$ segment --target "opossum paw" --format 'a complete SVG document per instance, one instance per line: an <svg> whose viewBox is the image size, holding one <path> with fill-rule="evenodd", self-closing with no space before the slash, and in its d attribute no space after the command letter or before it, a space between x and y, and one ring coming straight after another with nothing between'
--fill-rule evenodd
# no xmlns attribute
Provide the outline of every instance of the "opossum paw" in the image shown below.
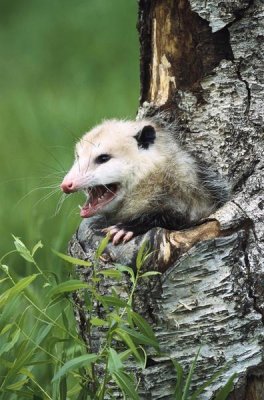
<svg viewBox="0 0 264 400"><path fill-rule="evenodd" d="M103 232L108 234L110 239L113 243L115 245L117 245L121 243L121 242L125 243L132 239L134 235L135 234L131 231L128 231L119 227L116 225L115 225L107 228L105 228L102 230Z"/></svg>

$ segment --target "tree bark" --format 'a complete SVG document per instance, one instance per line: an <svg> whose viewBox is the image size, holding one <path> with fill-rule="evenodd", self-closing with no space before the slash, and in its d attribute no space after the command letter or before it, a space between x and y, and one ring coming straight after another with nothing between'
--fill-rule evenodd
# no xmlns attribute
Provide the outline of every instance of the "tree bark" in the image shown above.
<svg viewBox="0 0 264 400"><path fill-rule="evenodd" d="M137 290L135 302L138 311L152 323L162 349L168 356L158 358L149 354L148 366L141 375L140 395L142 399L172 399L175 382L175 372L169 358L175 358L185 367L190 365L198 349L202 344L201 352L194 378L194 384L201 385L228 362L230 366L221 373L220 377L208 387L201 399L211 399L218 388L236 371L237 375L235 389L228 398L234 400L264 400L263 340L264 302L264 269L263 260L264 238L263 215L264 202L263 177L263 87L264 83L263 14L263 3L259 0L236 0L232 2L215 0L139 0L139 17L138 26L141 48L141 92L139 117L152 115L165 110L161 117L168 121L177 121L181 128L176 137L185 148L207 162L229 180L233 188L232 199L200 226L181 232L172 232L161 229L154 229L124 245L116 246L108 245L101 263L101 268L108 268L115 262L133 266L139 245L147 238L156 250L144 268L162 271L162 276L141 284ZM101 233L94 231L88 221L84 220L70 244L70 253L76 257L92 259L101 238ZM81 298L77 298L76 314L83 340L91 341L86 332L86 313ZM111 290L111 282L104 280L99 284L103 294ZM89 280L89 271L79 268L82 279ZM127 283L124 279L118 290L125 291ZM95 350L99 339L94 337Z"/></svg>

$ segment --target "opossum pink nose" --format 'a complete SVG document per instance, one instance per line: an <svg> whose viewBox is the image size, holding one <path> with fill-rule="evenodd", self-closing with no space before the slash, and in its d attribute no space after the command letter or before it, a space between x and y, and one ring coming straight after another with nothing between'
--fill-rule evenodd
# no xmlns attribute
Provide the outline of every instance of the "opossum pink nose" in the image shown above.
<svg viewBox="0 0 264 400"><path fill-rule="evenodd" d="M60 186L62 191L65 193L71 193L77 190L77 189L73 182L71 181L63 181Z"/></svg>

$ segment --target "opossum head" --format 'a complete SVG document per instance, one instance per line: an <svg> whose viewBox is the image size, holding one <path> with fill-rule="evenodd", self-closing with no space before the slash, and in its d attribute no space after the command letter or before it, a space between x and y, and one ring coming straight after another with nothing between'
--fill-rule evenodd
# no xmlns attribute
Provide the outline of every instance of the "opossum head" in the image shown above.
<svg viewBox="0 0 264 400"><path fill-rule="evenodd" d="M114 213L119 209L125 196L128 197L133 192L133 188L152 171L156 168L163 158L159 149L160 145L160 140L158 136L156 127L148 121L124 121L110 120L103 123L84 135L81 140L77 143L75 151L75 160L72 167L65 177L61 185L61 189L66 193L71 193L76 191L83 190L87 196L87 201L81 209L80 215L85 218L90 217L98 213Z"/></svg>

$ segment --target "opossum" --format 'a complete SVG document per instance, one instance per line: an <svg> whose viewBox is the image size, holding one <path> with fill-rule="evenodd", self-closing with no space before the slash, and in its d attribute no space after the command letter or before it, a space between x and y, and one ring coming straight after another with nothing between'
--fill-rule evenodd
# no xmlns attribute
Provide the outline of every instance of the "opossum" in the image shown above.
<svg viewBox="0 0 264 400"><path fill-rule="evenodd" d="M97 126L83 136L76 146L74 163L61 184L61 188L66 194L81 190L85 192L87 199L80 212L81 217L88 218L97 215L104 216L105 223L104 232L108 233L114 244L128 241L136 235L142 234L155 227L165 228L171 230L179 230L191 227L210 214L227 201L229 194L228 186L225 180L202 165L177 142L172 131L161 126L152 120L145 119L136 121L108 120Z"/></svg>

